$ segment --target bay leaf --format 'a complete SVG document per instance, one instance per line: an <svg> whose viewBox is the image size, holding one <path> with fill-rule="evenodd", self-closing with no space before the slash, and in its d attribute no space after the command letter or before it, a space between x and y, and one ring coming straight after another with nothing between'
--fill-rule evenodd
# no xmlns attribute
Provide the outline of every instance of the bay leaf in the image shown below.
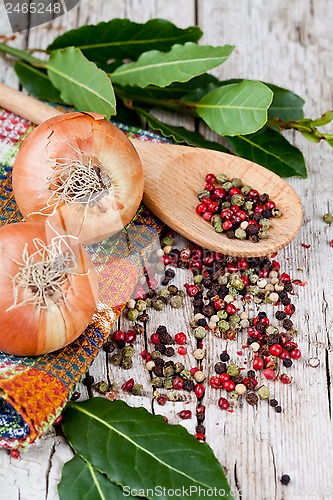
<svg viewBox="0 0 333 500"><path fill-rule="evenodd" d="M203 97L197 104L196 110L198 114L212 130L221 135L226 136L244 135L255 132L261 128L267 122L267 110L271 103L273 96L273 92L261 82L249 80L244 81L223 86L211 92Z"/></svg>
<svg viewBox="0 0 333 500"><path fill-rule="evenodd" d="M170 497L166 491L177 488L192 489L192 496L196 491L213 499L231 499L230 489L222 468L207 443L200 443L181 426L167 424L162 416L153 415L143 408L132 408L120 400L112 402L102 398L93 398L81 403L69 403L64 411L63 430L67 439L76 452L112 481L127 489L146 492L140 495L153 499L157 498L166 500Z"/></svg>
<svg viewBox="0 0 333 500"><path fill-rule="evenodd" d="M250 160L263 166L274 172L282 177L288 177L295 176L303 178L307 178L307 171L304 158L300 150L292 145L277 131L265 127L256 133L244 136L228 137L227 141L237 155Z"/></svg>
<svg viewBox="0 0 333 500"><path fill-rule="evenodd" d="M229 56L233 50L233 46L227 45L220 47L204 46L206 45L199 46L192 42L188 42L183 45L175 44L169 52L163 52L155 50L143 53L136 62L126 63L118 68L110 75L113 82L122 85L138 86L143 88L149 85L156 85L160 87L165 87L169 85L173 82L185 82L196 76L201 74L223 63Z"/></svg>
<svg viewBox="0 0 333 500"><path fill-rule="evenodd" d="M283 120L297 120L304 117L303 107L305 102L301 97L289 90L272 84L264 82L266 86L267 86L272 90L274 95L272 103L268 111L268 118L278 117Z"/></svg>
<svg viewBox="0 0 333 500"><path fill-rule="evenodd" d="M197 147L216 150L224 152L228 152L228 150L222 145L216 142L205 139L200 133L194 131L190 131L180 126L173 126L169 124L163 122L159 120L151 114L141 109L137 109L138 114L144 118L153 130L158 131L165 137L170 138L175 142L181 144L185 144Z"/></svg>
<svg viewBox="0 0 333 500"><path fill-rule="evenodd" d="M111 82L105 72L100 69L92 62L87 59L78 48L69 47L52 53L47 64L47 69L48 75L53 85L60 90L60 94L63 101L73 106L82 111L92 111L103 114L108 118L116 113L115 104L115 96Z"/></svg>
<svg viewBox="0 0 333 500"><path fill-rule="evenodd" d="M74 46L82 50L85 56L92 61L102 61L106 62L111 58L120 59L128 58L136 60L138 56L144 52L154 49L162 51L169 51L175 43L196 42L201 38L202 33L199 27L195 26L189 27L185 29L180 29L170 22L163 19L152 19L143 24L134 22L127 19L120 19L116 18L106 22L102 22L95 25L89 25L80 27L66 32L55 39L47 48L48 52L67 47Z"/></svg>
<svg viewBox="0 0 333 500"><path fill-rule="evenodd" d="M86 461L76 454L69 462L65 463L63 467L61 480L58 486L58 491L60 500L110 500L124 500L123 489L119 486L109 480L106 475L102 474ZM128 498L136 498L129 495Z"/></svg>
<svg viewBox="0 0 333 500"><path fill-rule="evenodd" d="M14 64L14 69L22 85L29 93L31 95L39 99L46 100L51 102L62 103L59 90L53 86L45 70L33 66L23 61L16 61Z"/></svg>

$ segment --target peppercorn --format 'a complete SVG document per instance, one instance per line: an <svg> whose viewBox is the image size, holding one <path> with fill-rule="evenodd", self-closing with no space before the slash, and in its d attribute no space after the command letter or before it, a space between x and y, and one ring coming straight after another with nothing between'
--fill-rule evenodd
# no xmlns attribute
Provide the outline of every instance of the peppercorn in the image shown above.
<svg viewBox="0 0 333 500"><path fill-rule="evenodd" d="M189 391L189 392L194 390L195 385L193 380L185 380L184 385L184 390Z"/></svg>
<svg viewBox="0 0 333 500"><path fill-rule="evenodd" d="M163 378L159 377L154 377L156 378L151 379L151 385L155 388L162 388L163 386Z"/></svg>
<svg viewBox="0 0 333 500"><path fill-rule="evenodd" d="M331 223L332 225L333 219L333 215L330 213L326 213L323 215L323 219L325 223L330 225Z"/></svg>
<svg viewBox="0 0 333 500"><path fill-rule="evenodd" d="M149 315L147 313L143 313L137 317L138 321L140 321L144 323L147 323L145 322L149 321Z"/></svg>
<svg viewBox="0 0 333 500"><path fill-rule="evenodd" d="M196 426L196 433L203 434L205 434L206 430L204 425L200 424Z"/></svg>
<svg viewBox="0 0 333 500"><path fill-rule="evenodd" d="M122 349L124 348L126 344L124 340L118 340L116 343L116 344L118 348L118 349Z"/></svg>
<svg viewBox="0 0 333 500"><path fill-rule="evenodd" d="M181 373L185 368L183 364L179 362L176 362L174 365L175 372L177 373Z"/></svg>
<svg viewBox="0 0 333 500"><path fill-rule="evenodd" d="M152 370L153 373L158 377L162 377L163 375L163 367L161 366L155 365Z"/></svg>
<svg viewBox="0 0 333 500"><path fill-rule="evenodd" d="M165 362L161 357L157 357L155 360L152 356L152 360L153 358L156 366L161 366L163 367L165 363Z"/></svg>
<svg viewBox="0 0 333 500"><path fill-rule="evenodd" d="M219 362L215 364L214 369L217 374L225 373L227 371L227 367L226 363L220 362Z"/></svg>
<svg viewBox="0 0 333 500"><path fill-rule="evenodd" d="M122 359L121 355L119 354L115 354L111 356L110 361L113 365L118 366L120 366Z"/></svg>
<svg viewBox="0 0 333 500"><path fill-rule="evenodd" d="M133 365L133 361L132 358L131 358L125 357L127 358L122 358L121 365L125 370L127 370L131 369Z"/></svg>
<svg viewBox="0 0 333 500"><path fill-rule="evenodd" d="M282 411L282 407L280 405L276 405L278 406L275 406L275 409L276 413L281 413Z"/></svg>
<svg viewBox="0 0 333 500"><path fill-rule="evenodd" d="M72 401L76 401L80 398L81 394L79 391L74 391L72 395L71 396L70 400Z"/></svg>
<svg viewBox="0 0 333 500"><path fill-rule="evenodd" d="M155 344L155 349L158 351L162 354L164 354L166 349L166 346L163 344L157 344L156 346Z"/></svg>
<svg viewBox="0 0 333 500"><path fill-rule="evenodd" d="M179 295L174 295L176 296L172 296L169 303L171 307L176 308L181 308L183 305L183 298Z"/></svg>
<svg viewBox="0 0 333 500"><path fill-rule="evenodd" d="M235 364L230 364L227 369L227 374L231 377L236 377L238 376L240 372L240 368Z"/></svg>
<svg viewBox="0 0 333 500"><path fill-rule="evenodd" d="M123 347L121 351L121 354L123 358L132 358L135 353L135 349L130 345L126 345L128 346Z"/></svg>
<svg viewBox="0 0 333 500"><path fill-rule="evenodd" d="M286 474L282 475L280 480L283 485L288 485L290 481L290 476ZM333 217L332 220L333 222Z"/></svg>
<svg viewBox="0 0 333 500"><path fill-rule="evenodd" d="M193 331L193 336L199 340L200 340L206 337L207 333L206 329L204 327L198 326Z"/></svg>
<svg viewBox="0 0 333 500"><path fill-rule="evenodd" d="M109 387L109 384L105 381L100 381L93 385L93 389L97 391L98 393L103 394L108 391Z"/></svg>
<svg viewBox="0 0 333 500"><path fill-rule="evenodd" d="M175 353L174 349L172 348L174 347L169 346L171 347L167 347L165 351L165 355L168 357L172 357Z"/></svg>
<svg viewBox="0 0 333 500"><path fill-rule="evenodd" d="M230 360L230 358L229 354L225 351L220 354L220 359L222 362L226 362Z"/></svg>
<svg viewBox="0 0 333 500"><path fill-rule="evenodd" d="M132 392L133 395L140 396L143 394L143 385L137 383L133 385Z"/></svg>
<svg viewBox="0 0 333 500"><path fill-rule="evenodd" d="M288 358L287 358L283 360L283 366L288 368L292 366L293 362L292 359Z"/></svg>
<svg viewBox="0 0 333 500"><path fill-rule="evenodd" d="M278 401L275 399L270 399L269 403L271 407L276 407L278 405Z"/></svg>
<svg viewBox="0 0 333 500"><path fill-rule="evenodd" d="M127 313L127 318L131 321L135 321L137 320L139 315L139 311L136 309L130 309Z"/></svg>
<svg viewBox="0 0 333 500"><path fill-rule="evenodd" d="M111 353L115 350L116 346L114 342L112 341L106 341L103 346L103 350L107 353Z"/></svg>
<svg viewBox="0 0 333 500"><path fill-rule="evenodd" d="M247 403L252 406L256 406L258 403L258 396L254 393L248 393L245 398Z"/></svg>

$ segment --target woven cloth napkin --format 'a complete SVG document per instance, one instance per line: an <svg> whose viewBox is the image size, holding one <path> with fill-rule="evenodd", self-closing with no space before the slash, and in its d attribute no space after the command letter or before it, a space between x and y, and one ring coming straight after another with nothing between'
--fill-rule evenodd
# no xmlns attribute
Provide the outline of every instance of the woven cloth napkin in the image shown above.
<svg viewBox="0 0 333 500"><path fill-rule="evenodd" d="M156 244L156 237L162 229L162 223L142 205L132 221L123 231L103 242L87 248L95 264L99 277L99 302L94 317L84 333L70 345L53 353L37 357L17 357L0 352L0 446L10 448L26 447L49 428L61 412L97 354L129 298L140 276L150 249ZM23 219L14 200L11 184L11 171L18 150L23 140L34 127L31 123L5 110L0 110L0 225L17 222ZM117 124L127 135L144 140L159 141L158 136L135 128Z"/></svg>

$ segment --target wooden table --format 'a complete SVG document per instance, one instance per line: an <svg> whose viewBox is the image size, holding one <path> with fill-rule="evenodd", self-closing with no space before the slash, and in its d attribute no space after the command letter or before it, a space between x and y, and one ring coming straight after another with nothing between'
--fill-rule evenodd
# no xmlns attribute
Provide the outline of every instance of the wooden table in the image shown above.
<svg viewBox="0 0 333 500"><path fill-rule="evenodd" d="M295 278L308 281L307 287L299 288L295 321L303 357L292 369L293 385L274 384L274 395L283 405L283 414L277 414L263 403L257 409L246 405L231 414L217 410L217 393L208 389L205 397L207 440L224 466L236 498L246 500L298 499L333 499L332 465L333 455L331 405L333 362L331 332L333 324L332 293L333 251L328 242L333 238L333 228L323 224L322 215L333 207L332 149L326 144L313 144L298 136L288 135L304 153L309 169L309 180L292 179L290 183L298 192L304 205L304 224L298 236L279 256L284 268ZM330 0L269 0L185 0L181 3L177 0L117 0L111 1L81 0L79 6L53 22L18 34L12 43L19 48L44 47L57 35L67 29L116 17L128 17L140 23L155 17L167 18L183 28L197 22L204 32L203 43L214 45L228 43L237 47L227 63L214 72L224 79L239 77L259 79L292 89L306 99L305 112L308 117L317 117L332 106L333 56L333 9ZM34 445L18 460L11 459L4 451L0 451L0 498L29 500L56 499L62 464L71 458L72 452L63 438L52 431ZM185 313L177 311L170 318L156 313L150 323L151 331L159 324L168 324L171 334L187 328L191 316L191 305L187 303ZM105 353L101 353L89 372L99 381L108 377L123 381L129 374L111 369L105 362ZM144 382L147 388L146 396L141 398L129 397L128 403L152 408L148 374L141 367L134 370L134 378ZM213 339L206 351L205 367L210 369L225 345L220 339ZM171 422L178 422L177 412L182 403L168 403L164 408L153 403L153 412L166 414ZM11 67L1 61L1 81L17 88L18 82ZM0 34L11 33L2 3L0 9ZM289 474L292 482L286 487L280 483L281 474ZM319 368L309 367L308 361L312 357L320 358ZM195 418L184 422L190 433L195 431ZM195 409L195 399L189 399L188 409ZM184 119L183 124L193 128L192 122ZM185 282L183 273L178 279L180 285ZM236 344L227 348L235 354ZM300 243L311 245L307 250ZM82 387L83 398L87 396Z"/></svg>

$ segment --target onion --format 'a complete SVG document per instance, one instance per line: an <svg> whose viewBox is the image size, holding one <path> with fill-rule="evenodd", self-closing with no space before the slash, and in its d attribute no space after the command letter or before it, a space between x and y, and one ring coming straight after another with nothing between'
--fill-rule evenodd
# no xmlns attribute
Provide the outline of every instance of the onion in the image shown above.
<svg viewBox="0 0 333 500"><path fill-rule="evenodd" d="M135 215L143 195L143 171L140 159L134 147L126 136L116 127L99 115L92 113L79 113L75 112L56 116L39 125L25 140L20 149L13 167L13 191L18 206L25 219L33 221L43 221L47 218L53 227L57 227L68 233L79 237L83 243L90 244L103 240L121 230Z"/></svg>
<svg viewBox="0 0 333 500"><path fill-rule="evenodd" d="M89 323L95 311L98 292L97 275L90 257L77 238L59 233L52 228L49 223L22 222L0 227L0 312L1 318L0 341L0 351L21 356L30 356L48 353L63 347L71 342L81 334Z"/></svg>

